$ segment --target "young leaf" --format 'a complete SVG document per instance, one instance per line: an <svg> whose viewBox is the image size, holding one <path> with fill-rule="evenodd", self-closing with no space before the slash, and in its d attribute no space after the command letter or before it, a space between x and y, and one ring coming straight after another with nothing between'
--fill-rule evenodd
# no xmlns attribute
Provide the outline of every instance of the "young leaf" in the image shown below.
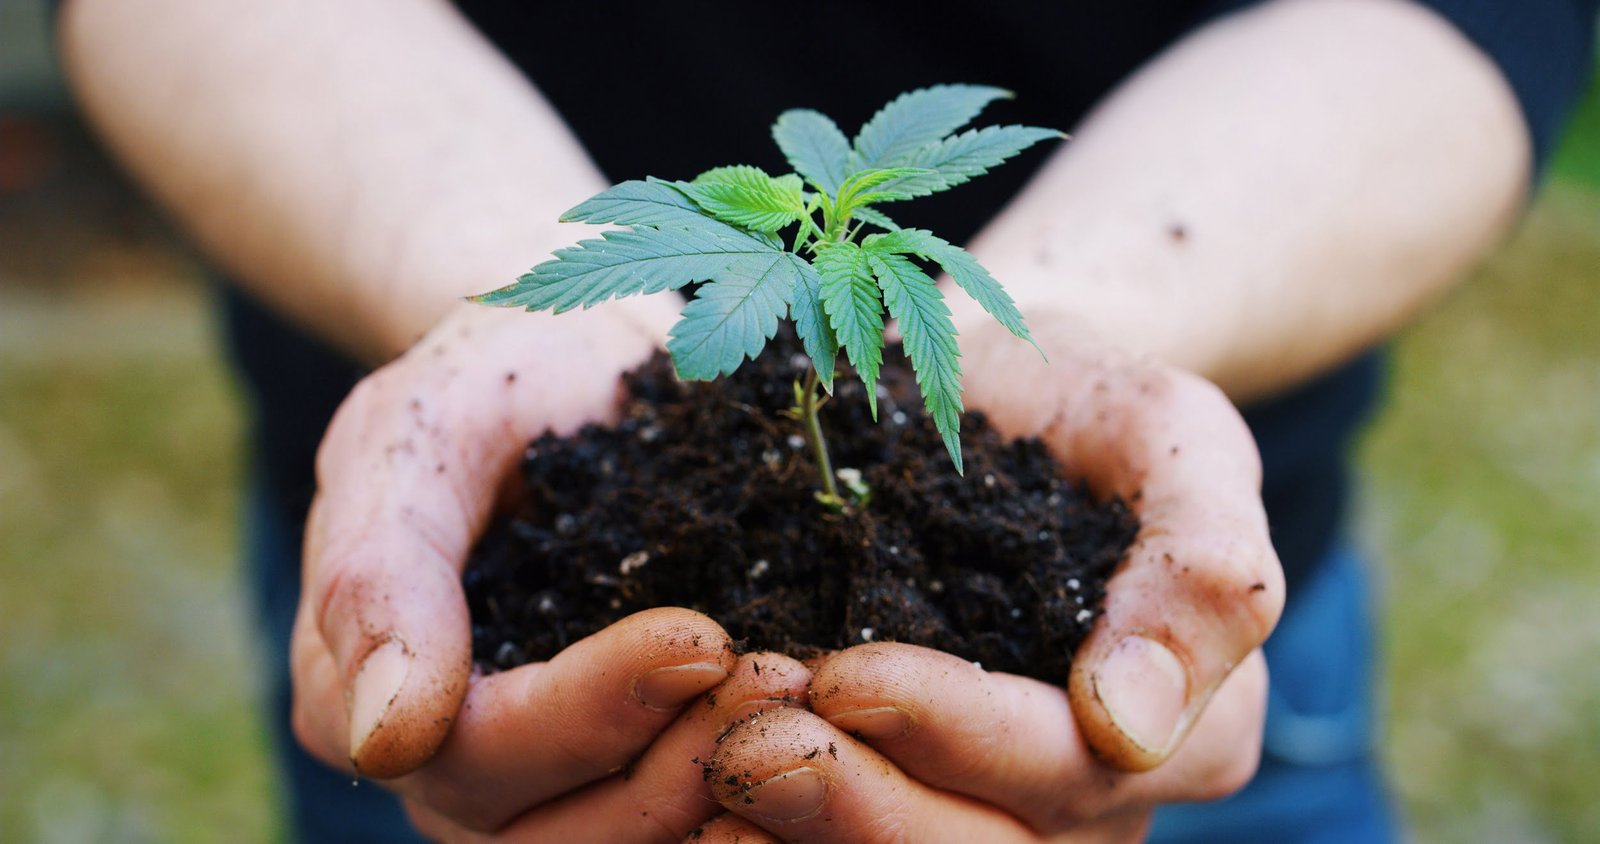
<svg viewBox="0 0 1600 844"><path fill-rule="evenodd" d="M588 308L606 300L675 289L693 281L716 281L731 275L740 261L755 258L769 261L778 252L774 246L707 219L712 229L646 228L603 232L601 238L581 241L575 246L556 250L553 259L535 267L509 286L473 297L469 301L503 307L522 307L530 311L550 310L559 313L578 307Z"/></svg>
<svg viewBox="0 0 1600 844"><path fill-rule="evenodd" d="M1015 335L1031 344L1043 354L1034 340L1013 300L1003 288L971 254L926 230L916 229L902 229L886 234L868 236L863 242L863 249L869 253L913 254L936 263L987 312Z"/></svg>
<svg viewBox="0 0 1600 844"><path fill-rule="evenodd" d="M713 169L702 174L683 188L693 201L717 219L760 232L774 232L796 221L805 210L801 180L792 174L777 178L770 177L759 168L741 165Z"/></svg>
<svg viewBox="0 0 1600 844"><path fill-rule="evenodd" d="M888 311L898 322L906 355L910 359L927 409L942 437L958 473L964 473L959 436L959 415L962 411L959 357L955 328L940 292L932 279L907 258L899 254L872 251L865 253L883 291Z"/></svg>
<svg viewBox="0 0 1600 844"><path fill-rule="evenodd" d="M782 113L772 128L773 138L796 171L821 190L831 195L836 195L847 174L846 168L850 152L849 142L831 119L814 110L796 109Z"/></svg>
<svg viewBox="0 0 1600 844"><path fill-rule="evenodd" d="M880 186L903 179L933 175L932 171L915 168L884 168L862 170L853 174L842 184L836 199L836 213L843 214L852 213L855 208L878 202L906 199L908 195L881 190Z"/></svg>
<svg viewBox="0 0 1600 844"><path fill-rule="evenodd" d="M839 348L839 343L822 302L821 280L816 268L797 255L789 254L785 256L794 265L796 277L789 304L790 319L795 323L796 333L819 375L820 382L825 390L831 393L833 389L834 368Z"/></svg>
<svg viewBox="0 0 1600 844"><path fill-rule="evenodd" d="M815 258L815 266L821 276L822 302L839 341L864 385L873 419L877 418L876 383L881 366L884 328L882 294L862 249L853 242L844 241L827 245Z"/></svg>
<svg viewBox="0 0 1600 844"><path fill-rule="evenodd" d="M1062 133L1050 129L1013 125L1009 126L992 126L969 131L917 149L906 157L905 165L929 171L922 174L903 177L883 184L881 190L914 198L945 190L984 174L994 167L1040 141L1065 137Z"/></svg>
<svg viewBox="0 0 1600 844"><path fill-rule="evenodd" d="M720 375L733 373L746 357L753 359L776 333L779 318L784 315L796 285L797 267L789 257L781 254L769 254L766 258L738 261L717 279L699 289L694 299L682 310L682 318L671 331L667 347L680 377L691 380L711 380Z"/></svg>
<svg viewBox="0 0 1600 844"><path fill-rule="evenodd" d="M995 87L966 85L939 85L902 94L881 109L859 132L853 145L858 168L882 168L905 164L909 155L919 148L942 139L970 121L989 103L996 99L1011 97L1010 92Z"/></svg>

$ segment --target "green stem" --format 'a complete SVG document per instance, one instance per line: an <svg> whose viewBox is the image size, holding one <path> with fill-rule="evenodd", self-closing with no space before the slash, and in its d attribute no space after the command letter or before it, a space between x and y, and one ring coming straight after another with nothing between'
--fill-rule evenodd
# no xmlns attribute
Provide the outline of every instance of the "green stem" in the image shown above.
<svg viewBox="0 0 1600 844"><path fill-rule="evenodd" d="M821 427L818 412L818 397L820 376L814 366L808 375L801 399L801 409L807 437L814 450L825 496L832 501L841 503L845 500L840 497L835 482L826 440Z"/></svg>

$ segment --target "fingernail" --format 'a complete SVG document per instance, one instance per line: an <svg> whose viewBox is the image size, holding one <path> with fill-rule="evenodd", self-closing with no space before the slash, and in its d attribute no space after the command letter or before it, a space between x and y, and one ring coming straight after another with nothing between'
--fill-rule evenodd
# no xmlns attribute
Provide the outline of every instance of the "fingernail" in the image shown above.
<svg viewBox="0 0 1600 844"><path fill-rule="evenodd" d="M361 749L367 740L383 721L408 676L411 658L403 642L397 639L391 639L369 653L358 672L353 684L350 709L351 737L350 753L352 760L358 758Z"/></svg>
<svg viewBox="0 0 1600 844"><path fill-rule="evenodd" d="M726 679L727 673L723 667L714 663L693 663L686 665L658 668L641 677L635 684L634 693L638 700L648 707L661 710L675 709Z"/></svg>
<svg viewBox="0 0 1600 844"><path fill-rule="evenodd" d="M742 799L750 812L772 821L790 821L801 820L817 813L821 808L827 792L827 784L820 772L810 767L802 767L766 780L744 792Z"/></svg>
<svg viewBox="0 0 1600 844"><path fill-rule="evenodd" d="M1148 753L1165 757L1177 733L1187 704L1188 692L1187 674L1182 663L1169 649L1158 643L1140 636L1130 636L1121 640L1094 675L1095 692L1116 727L1135 744Z"/></svg>
<svg viewBox="0 0 1600 844"><path fill-rule="evenodd" d="M908 713L896 707L886 706L853 710L830 716L827 720L835 726L847 732L855 733L867 739L887 739L902 736L910 730L911 722Z"/></svg>

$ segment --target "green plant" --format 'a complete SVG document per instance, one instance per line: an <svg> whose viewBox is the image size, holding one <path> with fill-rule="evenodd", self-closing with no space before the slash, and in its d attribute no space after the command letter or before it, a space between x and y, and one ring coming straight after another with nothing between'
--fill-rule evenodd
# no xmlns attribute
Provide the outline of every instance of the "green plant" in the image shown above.
<svg viewBox="0 0 1600 844"><path fill-rule="evenodd" d="M916 259L936 264L1008 330L1033 343L1017 307L995 279L966 251L925 230L900 228L876 206L933 194L966 182L1041 140L1065 137L1055 130L1023 126L992 126L954 134L991 102L1010 94L991 86L941 85L902 94L876 113L850 143L832 120L813 110L789 110L779 117L771 133L796 173L773 177L754 166L718 167L686 183L653 179L623 182L570 210L561 220L627 226L561 250L507 287L471 298L482 304L561 312L621 297L676 289L693 282L706 282L686 305L667 345L680 378L711 381L757 356L787 312L813 365L804 384L796 381L794 415L802 421L818 462L824 503L842 507L817 411L832 389L836 357L841 347L864 384L874 419L887 313L896 320L922 396L958 472L963 471L958 430L962 402L956 333L941 292ZM778 233L792 226L788 249ZM859 238L867 224L883 231Z"/></svg>

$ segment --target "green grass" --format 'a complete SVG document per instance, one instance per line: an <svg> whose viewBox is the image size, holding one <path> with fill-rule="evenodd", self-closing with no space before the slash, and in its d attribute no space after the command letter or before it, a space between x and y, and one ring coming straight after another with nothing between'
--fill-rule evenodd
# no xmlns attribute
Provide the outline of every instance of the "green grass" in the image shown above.
<svg viewBox="0 0 1600 844"><path fill-rule="evenodd" d="M0 290L0 468L0 742L0 842L132 841L265 841L276 834L261 723L256 712L250 621L234 570L238 415L225 374L206 334L207 311L196 289L146 291L95 304Z"/></svg>
<svg viewBox="0 0 1600 844"><path fill-rule="evenodd" d="M1389 730L1386 753L1422 841L1578 841L1600 829L1600 806L1593 793L1600 776L1600 662L1600 512L1600 193L1565 186L1547 192L1520 236L1447 304L1404 336L1396 348L1392 403L1361 449L1367 487L1363 523L1386 573Z"/></svg>

